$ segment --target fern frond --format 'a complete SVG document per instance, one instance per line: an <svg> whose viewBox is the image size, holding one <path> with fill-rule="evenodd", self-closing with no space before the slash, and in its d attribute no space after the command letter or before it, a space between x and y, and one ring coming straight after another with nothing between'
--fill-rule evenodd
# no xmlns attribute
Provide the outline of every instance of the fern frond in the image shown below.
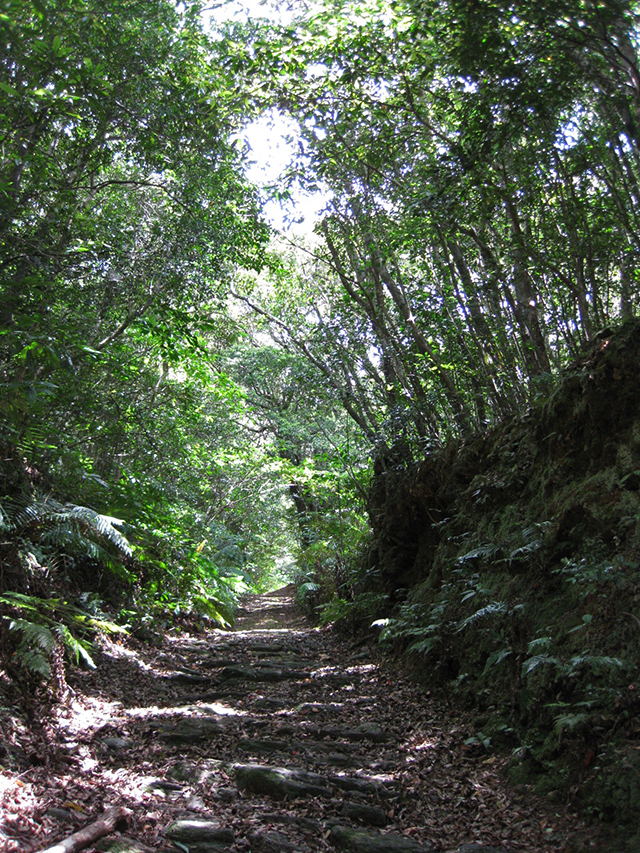
<svg viewBox="0 0 640 853"><path fill-rule="evenodd" d="M48 678L51 670L49 658L57 644L56 636L76 663L81 660L92 669L97 668L90 653L92 648L91 642L75 635L80 632L128 633L124 628L104 618L97 618L85 612L76 606L60 599L42 599L15 592L7 592L0 596L0 603L25 613L25 618L18 617L11 620L9 624L10 630L20 631L22 635L16 654L20 664L35 673Z"/></svg>
<svg viewBox="0 0 640 853"><path fill-rule="evenodd" d="M543 636L533 640L529 642L527 649L530 654L538 649L548 650L552 643L552 637L548 636Z"/></svg>
<svg viewBox="0 0 640 853"><path fill-rule="evenodd" d="M40 651L25 647L17 651L18 659L21 665L33 673L47 679L51 677L51 666L49 660Z"/></svg>
<svg viewBox="0 0 640 853"><path fill-rule="evenodd" d="M572 732L579 727L589 722L590 716L585 713L569 713L558 716L555 720L554 725L554 731L558 734L562 734L563 731L567 731Z"/></svg>
<svg viewBox="0 0 640 853"><path fill-rule="evenodd" d="M601 675L616 670L621 670L625 668L625 663L620 659L609 656L597 655L593 655L586 653L572 657L568 664L569 675L574 676L578 670L583 667L591 671L596 675Z"/></svg>
<svg viewBox="0 0 640 853"><path fill-rule="evenodd" d="M52 512L61 507L61 504L51 499L36 499L30 503L19 507L13 516L12 521L14 530L21 535L27 534L30 528L40 526Z"/></svg>
<svg viewBox="0 0 640 853"><path fill-rule="evenodd" d="M32 596L16 592L5 592L0 597L0 604L4 604L11 607L16 607L21 609L35 612L39 612L37 607L41 600Z"/></svg>
<svg viewBox="0 0 640 853"><path fill-rule="evenodd" d="M474 613L465 619L459 626L456 633L460 632L470 625L478 620L487 616L492 616L504 613L507 609L505 604L502 602L492 602Z"/></svg>
<svg viewBox="0 0 640 853"><path fill-rule="evenodd" d="M522 668L522 676L523 678L542 665L551 664L557 667L561 667L562 663L559 658L546 654L539 654L531 657L524 661Z"/></svg>
<svg viewBox="0 0 640 853"><path fill-rule="evenodd" d="M114 517L101 514L89 508L77 505L67 504L59 514L60 520L69 520L85 526L87 530L95 532L101 537L107 539L119 552L132 556L132 548L126 537L116 528L123 525L124 521Z"/></svg>
<svg viewBox="0 0 640 853"><path fill-rule="evenodd" d="M229 620L229 615L223 611L225 610L224 605L208 596L200 595L194 595L192 599L194 608L198 612L200 612L219 623L222 628L229 628L231 624Z"/></svg>
<svg viewBox="0 0 640 853"><path fill-rule="evenodd" d="M10 621L9 630L21 632L22 636L16 652L18 662L24 667L34 673L48 678L51 672L50 661L50 656L56 645L56 638L48 627L40 623L18 618Z"/></svg>
<svg viewBox="0 0 640 853"><path fill-rule="evenodd" d="M127 556L132 556L132 548L125 536L117 528L125 522L112 516L104 515L90 508L73 504L63 504L51 498L47 497L34 500L25 506L17 507L11 519L11 526L15 533L26 538L32 530L36 530L40 538L59 548L72 546L76 550L83 550L89 556L94 556L90 552L93 548L97 559L103 554L95 550L98 546L94 538L105 540L118 552Z"/></svg>
<svg viewBox="0 0 640 853"><path fill-rule="evenodd" d="M537 539L529 542L523 546L517 548L512 551L507 558L507 562L513 562L525 559L536 552L541 548L543 543L541 539Z"/></svg>
<svg viewBox="0 0 640 853"><path fill-rule="evenodd" d="M428 654L440 641L440 636L432 636L411 644L407 649L407 653L424 654Z"/></svg>
<svg viewBox="0 0 640 853"><path fill-rule="evenodd" d="M72 653L76 664L79 663L80 657L92 670L97 668L89 652L90 644L75 637L70 631L66 625L59 623L54 629L64 644L65 649Z"/></svg>
<svg viewBox="0 0 640 853"><path fill-rule="evenodd" d="M499 545L492 543L487 543L472 550L457 558L457 562L459 565L463 565L469 562L474 562L480 559L488 558L489 559L499 556L501 549Z"/></svg>
<svg viewBox="0 0 640 853"><path fill-rule="evenodd" d="M55 638L49 628L41 624L18 618L10 621L9 629L21 631L23 635L23 640L32 646L36 646L50 654L55 646Z"/></svg>
<svg viewBox="0 0 640 853"><path fill-rule="evenodd" d="M502 648L492 653L487 660L483 671L483 675L486 675L492 667L496 667L513 654L513 650L509 648Z"/></svg>

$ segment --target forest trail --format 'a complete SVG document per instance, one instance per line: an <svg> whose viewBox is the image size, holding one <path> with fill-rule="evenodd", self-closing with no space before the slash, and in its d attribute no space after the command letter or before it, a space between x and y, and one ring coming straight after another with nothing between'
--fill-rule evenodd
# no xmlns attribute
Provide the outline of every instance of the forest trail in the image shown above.
<svg viewBox="0 0 640 853"><path fill-rule="evenodd" d="M234 631L158 634L156 646L130 639L124 644L106 643L95 672L79 671L70 680L75 694L41 725L41 761L15 779L12 791L5 785L0 840L6 851L40 851L97 820L103 808L122 805L129 810L126 827L85 849L129 853L153 850L195 853L275 853L342 850L357 853L467 853L587 851L593 833L560 807L553 808L523 790L517 793L507 787L501 773L503 759L479 746L464 745L470 733L446 706L408 681L393 662L381 656L376 646L356 645L327 628L312 628L295 609L292 587L246 598Z"/></svg>

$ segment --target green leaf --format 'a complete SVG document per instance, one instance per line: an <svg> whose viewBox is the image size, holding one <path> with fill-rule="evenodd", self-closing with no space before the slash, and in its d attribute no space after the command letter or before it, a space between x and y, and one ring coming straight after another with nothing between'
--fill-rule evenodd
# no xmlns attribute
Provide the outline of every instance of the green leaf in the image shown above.
<svg viewBox="0 0 640 853"><path fill-rule="evenodd" d="M13 96L18 96L19 94L17 90L13 87L6 83L0 82L0 89L7 94Z"/></svg>
<svg viewBox="0 0 640 853"><path fill-rule="evenodd" d="M562 666L560 659L546 654L539 654L525 660L522 666L522 676L523 678L535 670L540 666L549 664L558 667Z"/></svg>

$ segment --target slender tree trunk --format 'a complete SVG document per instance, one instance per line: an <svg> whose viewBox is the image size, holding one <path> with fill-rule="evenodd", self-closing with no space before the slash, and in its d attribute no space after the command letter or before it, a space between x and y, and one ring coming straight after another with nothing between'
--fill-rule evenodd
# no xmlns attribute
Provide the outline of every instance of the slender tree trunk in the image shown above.
<svg viewBox="0 0 640 853"><path fill-rule="evenodd" d="M521 331L523 351L528 372L531 377L550 372L551 368L538 314L538 296L527 268L523 233L516 208L511 198L506 198L506 205L512 228L512 255L516 318Z"/></svg>

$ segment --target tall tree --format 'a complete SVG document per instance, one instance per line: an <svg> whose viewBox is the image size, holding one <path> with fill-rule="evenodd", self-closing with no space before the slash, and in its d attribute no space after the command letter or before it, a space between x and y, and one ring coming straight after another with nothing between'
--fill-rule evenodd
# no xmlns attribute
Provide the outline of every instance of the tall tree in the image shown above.
<svg viewBox="0 0 640 853"><path fill-rule="evenodd" d="M242 392L215 371L215 357L241 334L226 310L230 275L235 266L259 267L268 236L254 192L243 177L241 156L230 138L242 117L235 111L233 86L217 57L219 45L202 31L199 4L176 5L162 0L142 5L126 1L11 2L0 20L0 134L3 142L0 164L0 422L3 455L39 474L63 499L89 503L126 520L148 576L173 568L166 592L188 586L189 572L214 577L226 546L246 547L248 535L239 528L234 503L253 464L228 417L241 404ZM242 466L227 465L219 444L243 458Z"/></svg>
<svg viewBox="0 0 640 853"><path fill-rule="evenodd" d="M300 122L301 159L290 174L300 181L321 179L333 194L332 206L320 228L325 244L325 256L354 311L368 323L388 386L400 397L412 395L414 432L421 436L434 424L449 424L463 432L520 409L547 387L549 373L613 317L632 314L637 298L636 269L638 152L633 129L637 107L636 6L628 3L547 2L539 4L463 3L420 0L392 3L373 0L363 3L342 2L303 14L294 25L254 36L246 71L263 78L263 103L276 105Z"/></svg>

